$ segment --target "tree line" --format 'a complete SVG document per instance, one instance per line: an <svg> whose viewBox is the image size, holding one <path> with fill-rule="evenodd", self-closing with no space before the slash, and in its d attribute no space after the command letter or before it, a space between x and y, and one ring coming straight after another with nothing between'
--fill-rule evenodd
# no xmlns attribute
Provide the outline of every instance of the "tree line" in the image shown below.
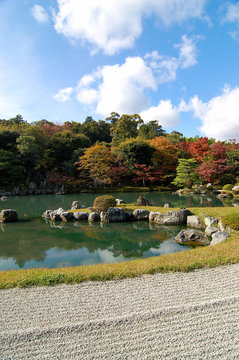
<svg viewBox="0 0 239 360"><path fill-rule="evenodd" d="M31 182L38 184L42 181L46 181L50 184L71 186L84 188L90 185L95 187L127 185L137 184L141 186L160 185L166 186L189 187L195 184L210 182L216 185L233 184L239 181L239 144L234 140L224 142L197 136L188 138L176 130L168 134L155 119L145 124L138 114L129 115L112 112L105 120L95 120L89 116L81 123L68 121L60 125L49 121L45 119L31 123L26 122L20 114L7 120L0 118L0 186L9 186L19 185L28 186Z"/></svg>

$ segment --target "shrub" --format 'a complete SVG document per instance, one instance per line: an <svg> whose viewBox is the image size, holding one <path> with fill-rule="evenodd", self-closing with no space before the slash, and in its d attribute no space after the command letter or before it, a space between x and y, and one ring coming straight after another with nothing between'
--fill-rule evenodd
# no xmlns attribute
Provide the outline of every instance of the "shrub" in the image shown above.
<svg viewBox="0 0 239 360"><path fill-rule="evenodd" d="M95 198L93 206L94 210L98 211L96 212L101 212L101 211L105 212L111 207L115 207L116 205L116 199L111 195L102 195L104 196L100 196L96 198Z"/></svg>
<svg viewBox="0 0 239 360"><path fill-rule="evenodd" d="M233 187L233 185L232 184L227 184L223 186L223 190L225 190L228 191L226 190L231 191Z"/></svg>

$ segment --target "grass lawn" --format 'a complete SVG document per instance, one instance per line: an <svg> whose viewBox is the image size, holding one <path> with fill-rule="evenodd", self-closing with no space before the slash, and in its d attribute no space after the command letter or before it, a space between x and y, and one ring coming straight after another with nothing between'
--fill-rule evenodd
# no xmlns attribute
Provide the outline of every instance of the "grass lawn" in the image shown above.
<svg viewBox="0 0 239 360"><path fill-rule="evenodd" d="M153 274L159 272L186 272L205 267L215 267L221 265L231 264L239 262L239 209L228 207L214 208L189 208L192 214L203 216L208 216L221 217L224 225L231 227L230 236L226 242L214 246L200 247L188 251L176 253L145 259L136 260L113 264L104 264L85 266L63 268L51 269L40 269L18 270L4 271L0 272L0 289L4 289L18 286L22 287L33 286L53 285L62 283L69 284L79 283L85 281L91 281L98 280L103 281L115 279L122 279L128 277L134 277L146 274ZM158 207L146 207L150 211L159 211L163 213L173 209ZM124 206L128 211L132 211L140 206L133 206L129 204Z"/></svg>

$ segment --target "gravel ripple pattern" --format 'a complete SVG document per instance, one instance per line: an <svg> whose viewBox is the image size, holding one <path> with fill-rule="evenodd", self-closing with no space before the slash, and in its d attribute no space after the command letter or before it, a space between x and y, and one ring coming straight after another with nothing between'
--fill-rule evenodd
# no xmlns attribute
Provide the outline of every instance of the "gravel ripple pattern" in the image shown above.
<svg viewBox="0 0 239 360"><path fill-rule="evenodd" d="M154 360L163 359L178 360L239 359L239 264L211 269L203 269L188 273L174 273L149 275L138 278L104 282L90 282L77 285L60 285L53 287L40 287L24 289L18 288L0 291L0 360L62 360L79 359L86 360L99 359L122 360L127 359Z"/></svg>

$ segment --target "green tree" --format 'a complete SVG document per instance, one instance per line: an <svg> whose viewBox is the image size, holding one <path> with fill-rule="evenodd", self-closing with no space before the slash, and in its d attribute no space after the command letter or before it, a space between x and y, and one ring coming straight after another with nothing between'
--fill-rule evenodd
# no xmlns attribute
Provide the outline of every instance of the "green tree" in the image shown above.
<svg viewBox="0 0 239 360"><path fill-rule="evenodd" d="M177 175L175 179L173 180L172 184L173 184L180 187L187 187L191 188L194 183L198 182L198 177L195 171L198 165L195 159L179 159L179 162L176 171Z"/></svg>
<svg viewBox="0 0 239 360"><path fill-rule="evenodd" d="M15 185L21 181L22 179L23 170L24 170L22 165L21 165L19 157L14 153L10 151L2 149L0 149L0 184L3 185Z"/></svg>
<svg viewBox="0 0 239 360"><path fill-rule="evenodd" d="M111 133L113 137L112 144L115 146L117 146L122 142L128 139L132 138L136 138L138 135L138 126L143 123L143 121L139 115L135 114L131 115L124 114L114 123L112 123L111 128Z"/></svg>
<svg viewBox="0 0 239 360"><path fill-rule="evenodd" d="M165 130L163 130L161 125L159 125L158 121L154 120L150 121L146 124L142 124L139 129L139 137L143 138L144 139L153 139L159 136L164 136L165 134Z"/></svg>
<svg viewBox="0 0 239 360"><path fill-rule="evenodd" d="M130 170L134 170L134 164L143 164L147 165L147 166L152 164L152 157L154 152L154 148L146 141L141 139L128 139L121 143L117 149L116 148L116 153Z"/></svg>

